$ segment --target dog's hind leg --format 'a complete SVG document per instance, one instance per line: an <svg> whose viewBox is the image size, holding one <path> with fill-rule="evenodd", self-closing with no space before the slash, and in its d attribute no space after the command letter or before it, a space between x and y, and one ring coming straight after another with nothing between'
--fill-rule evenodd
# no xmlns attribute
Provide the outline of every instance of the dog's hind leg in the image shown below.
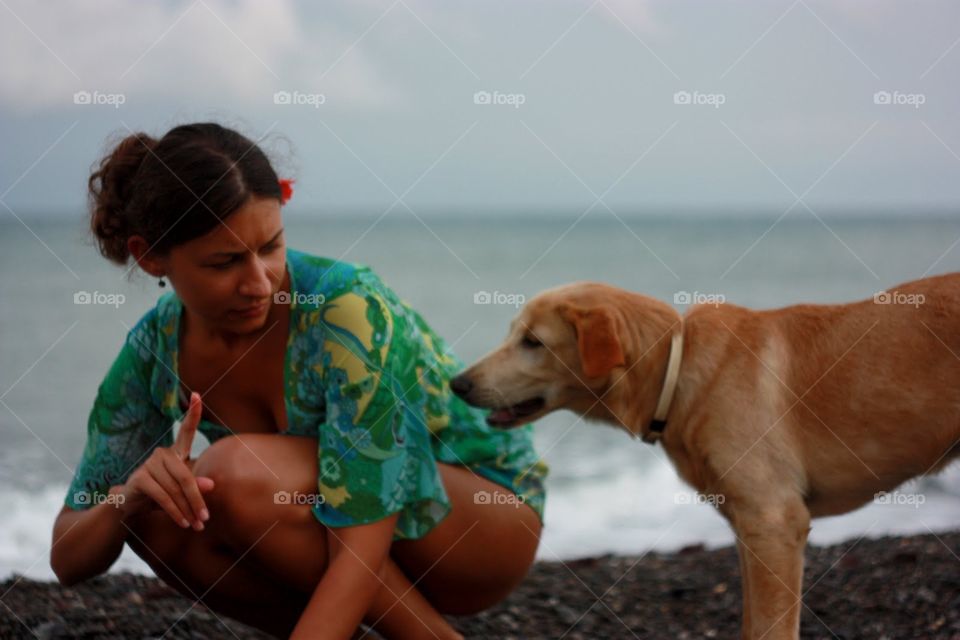
<svg viewBox="0 0 960 640"><path fill-rule="evenodd" d="M742 636L753 640L788 640L798 638L800 613L802 602L803 555L810 523L810 514L798 496L782 504L750 505L738 510L733 519L744 573L744 625Z"/></svg>

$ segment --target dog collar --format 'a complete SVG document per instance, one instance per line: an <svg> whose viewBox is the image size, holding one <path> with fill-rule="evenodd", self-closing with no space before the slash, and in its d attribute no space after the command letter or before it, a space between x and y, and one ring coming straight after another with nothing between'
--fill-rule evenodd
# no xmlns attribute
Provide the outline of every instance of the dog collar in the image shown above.
<svg viewBox="0 0 960 640"><path fill-rule="evenodd" d="M683 348L683 325L681 320L679 330L672 335L671 345L663 387L652 419L647 430L642 439L645 443L653 444L661 437L666 425L666 419L676 388L678 380Z"/></svg>

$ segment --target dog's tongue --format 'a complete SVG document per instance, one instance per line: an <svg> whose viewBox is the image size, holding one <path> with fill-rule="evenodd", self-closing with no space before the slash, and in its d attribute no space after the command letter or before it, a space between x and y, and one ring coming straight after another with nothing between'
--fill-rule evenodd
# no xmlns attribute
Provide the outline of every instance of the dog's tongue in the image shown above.
<svg viewBox="0 0 960 640"><path fill-rule="evenodd" d="M487 417L487 422L492 425L508 423L512 421L515 417L515 415L512 409L508 407L499 409L491 410Z"/></svg>
<svg viewBox="0 0 960 640"><path fill-rule="evenodd" d="M535 397L521 402L510 407L495 409L491 410L487 417L487 423L492 426L501 426L514 424L522 418L531 415L541 409L544 405L544 400L540 397Z"/></svg>

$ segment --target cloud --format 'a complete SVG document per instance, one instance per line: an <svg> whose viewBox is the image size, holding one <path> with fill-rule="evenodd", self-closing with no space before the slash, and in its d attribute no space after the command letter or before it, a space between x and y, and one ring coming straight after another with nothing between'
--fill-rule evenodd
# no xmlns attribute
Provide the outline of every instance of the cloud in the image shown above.
<svg viewBox="0 0 960 640"><path fill-rule="evenodd" d="M287 89L310 90L336 97L329 107L371 108L403 102L402 92L388 81L385 73L355 43L358 35L327 20L304 20L291 2L201 0L168 4L114 1L94 4L10 2L0 10L8 14L0 23L0 53L6 62L0 67L0 104L20 113L73 106L73 93L83 90L126 94L128 105L168 100L191 101L213 100L221 104L237 100L268 105L275 90Z"/></svg>

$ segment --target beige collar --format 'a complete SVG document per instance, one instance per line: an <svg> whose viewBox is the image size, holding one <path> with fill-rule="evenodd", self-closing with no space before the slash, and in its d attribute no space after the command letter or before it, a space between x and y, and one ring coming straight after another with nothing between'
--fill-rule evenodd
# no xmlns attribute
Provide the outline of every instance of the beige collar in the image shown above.
<svg viewBox="0 0 960 640"><path fill-rule="evenodd" d="M672 335L671 345L664 382L656 408L648 429L642 438L645 443L653 444L661 437L666 425L666 419L676 388L678 380L683 348L683 322L681 318L679 330Z"/></svg>

